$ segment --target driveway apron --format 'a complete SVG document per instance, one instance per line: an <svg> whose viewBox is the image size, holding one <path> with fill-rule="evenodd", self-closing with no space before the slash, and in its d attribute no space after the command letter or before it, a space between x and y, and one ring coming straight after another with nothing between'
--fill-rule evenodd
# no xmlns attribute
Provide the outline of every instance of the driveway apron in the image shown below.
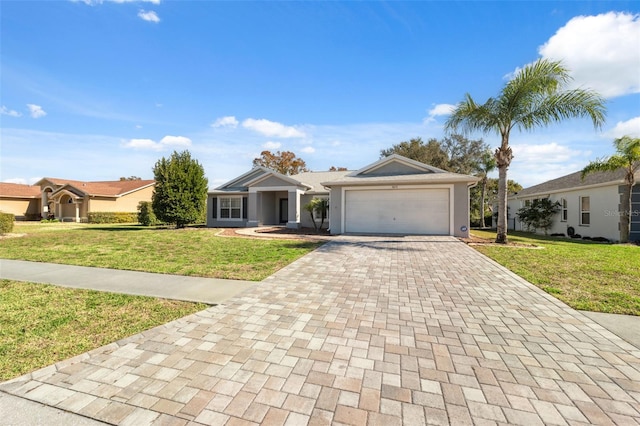
<svg viewBox="0 0 640 426"><path fill-rule="evenodd" d="M222 305L214 307L1 384L1 391L109 423L128 425L161 424L350 424L354 425L435 424L640 424L640 350L452 237L367 237L343 236L327 244Z"/></svg>

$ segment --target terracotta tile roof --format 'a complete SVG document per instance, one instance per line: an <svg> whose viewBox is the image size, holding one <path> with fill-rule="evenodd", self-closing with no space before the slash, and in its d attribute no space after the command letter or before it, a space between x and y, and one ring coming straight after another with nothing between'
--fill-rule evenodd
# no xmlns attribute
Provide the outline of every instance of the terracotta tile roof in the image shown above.
<svg viewBox="0 0 640 426"><path fill-rule="evenodd" d="M41 190L39 186L0 182L0 196L6 197L17 198L39 198L41 194Z"/></svg>
<svg viewBox="0 0 640 426"><path fill-rule="evenodd" d="M599 172L588 175L582 180L580 171L548 181L542 183L531 187L526 188L517 193L517 197L551 193L571 189L611 183L616 183L623 184L625 173L623 169L612 172Z"/></svg>
<svg viewBox="0 0 640 426"><path fill-rule="evenodd" d="M66 186L70 186L88 195L99 196L121 196L128 193L154 184L155 180L136 180L114 181L80 181L47 177L40 180L39 182L46 180L55 184L61 188Z"/></svg>

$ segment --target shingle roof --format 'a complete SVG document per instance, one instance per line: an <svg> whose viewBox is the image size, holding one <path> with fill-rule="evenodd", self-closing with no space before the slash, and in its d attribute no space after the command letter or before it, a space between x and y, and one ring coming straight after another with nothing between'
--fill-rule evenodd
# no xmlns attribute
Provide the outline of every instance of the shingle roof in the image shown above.
<svg viewBox="0 0 640 426"><path fill-rule="evenodd" d="M319 172L304 172L296 175L292 175L291 178L295 179L312 187L312 190L307 192L314 193L329 193L322 184L324 182L340 179L353 171L321 171Z"/></svg>
<svg viewBox="0 0 640 426"><path fill-rule="evenodd" d="M542 183L522 190L517 193L517 197L551 193L570 189L610 183L618 183L622 184L624 179L625 173L624 168L613 172L598 172L587 175L583 180L580 171L548 181Z"/></svg>
<svg viewBox="0 0 640 426"><path fill-rule="evenodd" d="M6 197L17 198L36 198L40 197L41 193L40 187L36 186L12 183L0 182L0 196Z"/></svg>
<svg viewBox="0 0 640 426"><path fill-rule="evenodd" d="M61 188L67 185L71 186L79 190L88 195L99 196L113 196L111 197L121 196L126 194L149 186L154 184L155 180L134 180L112 181L81 181L53 178L43 178L40 182L43 180L47 180L55 184Z"/></svg>

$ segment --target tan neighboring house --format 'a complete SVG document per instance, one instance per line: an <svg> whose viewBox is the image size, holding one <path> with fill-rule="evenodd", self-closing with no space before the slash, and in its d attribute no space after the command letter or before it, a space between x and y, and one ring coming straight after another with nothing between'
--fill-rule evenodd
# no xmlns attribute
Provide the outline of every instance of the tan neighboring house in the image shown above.
<svg viewBox="0 0 640 426"><path fill-rule="evenodd" d="M38 214L44 218L51 217L61 221L86 222L90 212L136 212L140 201L151 201L154 188L155 181L151 180L99 181L90 182L53 178L43 178L32 186L3 183L0 187L0 210L15 214L17 219L25 219Z"/></svg>
<svg viewBox="0 0 640 426"><path fill-rule="evenodd" d="M0 212L9 213L13 214L17 220L31 220L40 218L41 208L41 189L37 186L0 182Z"/></svg>

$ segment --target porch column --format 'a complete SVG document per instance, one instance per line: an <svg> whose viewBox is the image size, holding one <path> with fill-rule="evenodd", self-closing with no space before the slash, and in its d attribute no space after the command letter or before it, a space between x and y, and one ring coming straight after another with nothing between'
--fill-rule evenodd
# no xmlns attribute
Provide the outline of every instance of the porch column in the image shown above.
<svg viewBox="0 0 640 426"><path fill-rule="evenodd" d="M47 218L49 213L48 210L48 194L46 191L42 191L41 196L41 214L42 218L46 219Z"/></svg>
<svg viewBox="0 0 640 426"><path fill-rule="evenodd" d="M296 189L292 191L288 191L288 221L286 226L287 228L298 229L300 228L300 191Z"/></svg>
<svg viewBox="0 0 640 426"><path fill-rule="evenodd" d="M75 222L78 223L80 222L80 205L76 202L74 202L75 210Z"/></svg>
<svg viewBox="0 0 640 426"><path fill-rule="evenodd" d="M248 211L246 227L256 227L260 225L261 201L261 195L258 191L252 192L250 191L248 195L247 205Z"/></svg>

